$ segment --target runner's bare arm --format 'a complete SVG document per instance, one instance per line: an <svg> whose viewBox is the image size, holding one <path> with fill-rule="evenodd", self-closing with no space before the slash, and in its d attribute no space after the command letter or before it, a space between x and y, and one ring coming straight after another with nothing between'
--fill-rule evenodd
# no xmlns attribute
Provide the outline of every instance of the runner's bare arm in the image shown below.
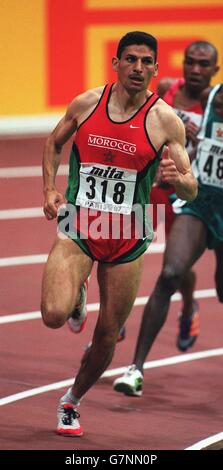
<svg viewBox="0 0 223 470"><path fill-rule="evenodd" d="M63 117L47 140L45 145L43 157L43 190L45 199L44 204L44 212L47 219L50 220L56 217L59 205L65 202L63 195L57 190L55 180L61 157L61 153L63 145L75 131L77 126L77 121L71 110L68 108L66 115Z"/></svg>
<svg viewBox="0 0 223 470"><path fill-rule="evenodd" d="M167 132L167 136L165 144L168 145L169 153L168 158L163 159L160 166L161 168L162 180L174 185L178 197L190 201L196 198L198 189L197 181L194 176L191 169L189 157L185 148L185 130L182 122L169 107L164 109L163 108L162 119L162 123Z"/></svg>
<svg viewBox="0 0 223 470"><path fill-rule="evenodd" d="M96 105L102 92L102 87L88 91L83 94L76 97L68 107L66 113L48 138L45 145L43 157L43 190L45 199L44 204L44 212L47 219L50 220L56 217L58 208L61 204L65 202L64 196L57 190L55 181L58 168L60 163L62 150L63 146L74 133L76 130L79 123L90 113L92 108Z"/></svg>

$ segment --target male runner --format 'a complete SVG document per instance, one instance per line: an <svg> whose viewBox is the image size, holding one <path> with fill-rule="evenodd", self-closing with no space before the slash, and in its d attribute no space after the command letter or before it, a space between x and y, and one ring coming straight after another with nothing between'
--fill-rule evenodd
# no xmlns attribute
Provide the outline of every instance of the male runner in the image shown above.
<svg viewBox="0 0 223 470"><path fill-rule="evenodd" d="M80 330L85 319L85 297L83 288L81 299L79 292L91 272L94 261L98 261L98 279L100 295L100 310L92 341L92 346L82 362L73 385L59 401L57 432L62 435L77 436L84 434L78 419L79 415L76 409L82 397L98 379L110 363L120 329L129 315L135 299L142 269L143 255L153 237L147 227L145 213L146 206L149 202L149 194L164 144L168 146L170 157L160 163L163 180L174 185L178 196L187 200L193 200L197 194L197 183L192 173L188 156L184 146L185 140L184 126L171 108L155 94L148 90L149 82L158 73L157 52L157 41L153 36L142 32L130 32L119 41L117 56L112 59L113 68L117 74L117 80L115 84L90 90L75 98L69 106L66 113L46 142L43 161L44 193L45 197L44 212L49 221L57 216L57 210L66 200L56 187L55 180L63 145L76 132L70 159L69 179L66 197L69 204L61 209L59 232L48 259L43 276L41 311L44 323L51 328L61 327L68 320L75 331ZM141 209L143 225L141 236L137 237L140 227L135 224L135 206ZM126 239L123 227L126 221L131 234ZM75 223L70 227L71 212ZM82 300L78 315L76 306ZM99 233L99 225L104 226L104 230ZM112 232L113 223L117 229Z"/></svg>

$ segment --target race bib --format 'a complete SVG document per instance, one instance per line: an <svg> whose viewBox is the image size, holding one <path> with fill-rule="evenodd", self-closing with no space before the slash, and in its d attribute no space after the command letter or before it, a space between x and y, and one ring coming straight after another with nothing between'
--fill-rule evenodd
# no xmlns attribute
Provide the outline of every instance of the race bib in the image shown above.
<svg viewBox="0 0 223 470"><path fill-rule="evenodd" d="M133 199L135 188L137 173L135 170L127 170L122 168L104 165L98 163L94 164L86 163L88 164L81 164L80 171L80 185L76 200L76 204L83 207L108 212L124 214L130 214L132 209Z"/></svg>
<svg viewBox="0 0 223 470"><path fill-rule="evenodd" d="M199 174L200 179L203 184L214 186L219 188L223 188L223 144L216 140L205 138L198 146L196 163L198 168Z"/></svg>

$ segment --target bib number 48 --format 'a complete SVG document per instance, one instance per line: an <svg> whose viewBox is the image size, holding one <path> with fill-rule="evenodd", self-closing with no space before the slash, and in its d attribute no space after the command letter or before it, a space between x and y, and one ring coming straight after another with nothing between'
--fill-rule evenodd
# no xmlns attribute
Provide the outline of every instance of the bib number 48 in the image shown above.
<svg viewBox="0 0 223 470"><path fill-rule="evenodd" d="M203 169L204 172L207 173L208 177L215 176L219 179L223 179L223 158L219 158L217 162L216 170L216 175L213 175L214 171L213 163L214 161L214 157L213 155L209 155Z"/></svg>

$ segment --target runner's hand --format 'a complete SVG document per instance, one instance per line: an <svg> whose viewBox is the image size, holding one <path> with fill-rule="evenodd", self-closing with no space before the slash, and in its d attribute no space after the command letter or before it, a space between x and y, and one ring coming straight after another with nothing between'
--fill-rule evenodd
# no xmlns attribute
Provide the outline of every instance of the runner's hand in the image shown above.
<svg viewBox="0 0 223 470"><path fill-rule="evenodd" d="M160 163L160 168L161 178L163 183L175 184L181 180L181 176L179 172L176 167L175 163L169 156L169 150L165 148L165 154L164 152L163 157Z"/></svg>
<svg viewBox="0 0 223 470"><path fill-rule="evenodd" d="M189 119L185 125L186 136L187 140L190 140L194 146L197 142L198 141L197 136L198 130L199 132L199 127L191 120Z"/></svg>
<svg viewBox="0 0 223 470"><path fill-rule="evenodd" d="M63 195L55 189L56 190L46 191L45 196L45 200L43 209L45 216L47 220L51 220L57 217L57 213L58 209L62 204L66 203L66 201Z"/></svg>

